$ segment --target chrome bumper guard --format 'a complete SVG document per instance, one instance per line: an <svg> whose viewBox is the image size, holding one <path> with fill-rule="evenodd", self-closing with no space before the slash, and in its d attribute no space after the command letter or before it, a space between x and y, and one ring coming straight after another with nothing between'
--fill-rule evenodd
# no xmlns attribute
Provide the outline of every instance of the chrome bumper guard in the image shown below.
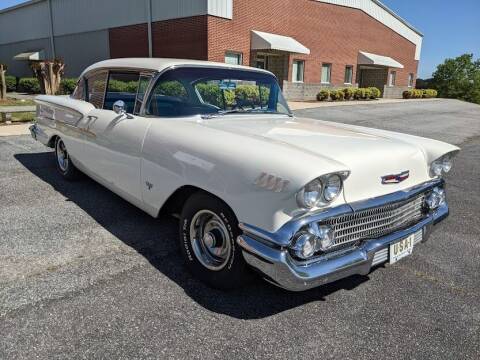
<svg viewBox="0 0 480 360"><path fill-rule="evenodd" d="M243 255L247 263L255 269L262 273L266 280L290 291L302 291L341 279L355 274L364 275L368 274L374 264L374 258L376 253L388 251L389 245L418 232L422 232L422 242L427 241L433 226L448 216L450 210L446 203L433 211L430 211L424 218L414 225L376 239L366 240L356 247L337 252L330 255L304 262L300 262L291 257L287 248L271 242L271 237L261 238L258 231L252 234L248 233L248 225L242 224L245 233L238 237L237 241L243 250ZM443 186L443 180L437 180L421 186L421 190L425 191L438 185ZM402 197L414 196L419 193L420 186L410 191L402 193ZM380 203L378 198L374 203ZM314 221L319 217L314 216ZM390 195L385 199L391 199Z"/></svg>

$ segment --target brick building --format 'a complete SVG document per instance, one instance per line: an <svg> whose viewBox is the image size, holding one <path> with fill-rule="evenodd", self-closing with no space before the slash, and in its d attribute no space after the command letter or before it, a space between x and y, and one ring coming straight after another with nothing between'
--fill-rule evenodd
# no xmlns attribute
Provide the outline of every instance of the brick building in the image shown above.
<svg viewBox="0 0 480 360"><path fill-rule="evenodd" d="M125 57L165 57L188 58L235 63L265 68L275 73L289 99L311 99L321 87L376 86L388 97L398 97L405 88L415 83L423 35L378 0L132 0L31 0L21 5L0 11L0 61L9 65L10 73L17 76L30 76L27 60L58 57L63 58L67 64L66 76L76 76L91 63L108 58Z"/></svg>

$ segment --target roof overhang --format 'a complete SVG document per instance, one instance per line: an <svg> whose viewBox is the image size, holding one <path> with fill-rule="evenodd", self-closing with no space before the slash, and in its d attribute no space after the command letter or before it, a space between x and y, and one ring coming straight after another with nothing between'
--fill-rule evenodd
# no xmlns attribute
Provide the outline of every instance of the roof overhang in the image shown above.
<svg viewBox="0 0 480 360"><path fill-rule="evenodd" d="M305 54L310 54L310 50L298 41L291 37L275 34L257 31L252 30L251 43L251 50L272 50L283 51L292 53Z"/></svg>
<svg viewBox="0 0 480 360"><path fill-rule="evenodd" d="M402 64L390 57L360 51L358 57L358 65L370 65L387 67L394 68L398 68L403 69L404 67Z"/></svg>
<svg viewBox="0 0 480 360"><path fill-rule="evenodd" d="M37 61L44 60L45 58L45 54L43 50L29 52L17 54L13 59L15 60L24 61Z"/></svg>

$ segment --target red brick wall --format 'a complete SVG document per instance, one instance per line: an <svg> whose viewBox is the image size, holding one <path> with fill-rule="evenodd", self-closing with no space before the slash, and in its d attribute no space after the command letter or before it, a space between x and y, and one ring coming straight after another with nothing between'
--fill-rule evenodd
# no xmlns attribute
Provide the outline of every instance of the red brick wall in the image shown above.
<svg viewBox="0 0 480 360"><path fill-rule="evenodd" d="M305 59L305 82L320 83L321 67L322 62L333 64L332 73L332 85L343 85L345 65L354 65L354 80L356 76L358 51L364 51L389 56L403 64L406 68L397 70L397 86L407 85L409 73L417 73L418 62L414 60L415 52L415 45L384 25L360 10L308 0L235 0L233 8L233 20L208 16L208 59L223 62L226 49L243 52L244 64L248 65L250 61L250 31L255 30L291 36L312 50L310 55L290 55L289 73L291 77L292 60L297 59Z"/></svg>
<svg viewBox="0 0 480 360"><path fill-rule="evenodd" d="M109 29L110 58L137 57L149 57L148 42L148 28L147 24L139 24L137 25L126 26Z"/></svg>
<svg viewBox="0 0 480 360"><path fill-rule="evenodd" d="M153 50L153 57L159 57L207 60L208 56L207 49L207 16L195 16L185 18L175 19L156 22L152 24Z"/></svg>

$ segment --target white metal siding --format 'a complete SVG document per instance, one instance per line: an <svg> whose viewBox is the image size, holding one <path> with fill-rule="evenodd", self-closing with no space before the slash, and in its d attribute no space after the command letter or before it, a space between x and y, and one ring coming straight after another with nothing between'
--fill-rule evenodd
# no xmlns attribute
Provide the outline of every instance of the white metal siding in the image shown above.
<svg viewBox="0 0 480 360"><path fill-rule="evenodd" d="M320 2L343 6L349 7L361 10L399 34L416 45L416 49L415 60L419 60L420 58L422 42L423 37L400 20L375 2L371 0L314 0Z"/></svg>
<svg viewBox="0 0 480 360"><path fill-rule="evenodd" d="M233 0L208 0L208 14L211 15L225 18L232 19L233 17Z"/></svg>
<svg viewBox="0 0 480 360"><path fill-rule="evenodd" d="M49 18L48 3L45 1L43 2L36 3L0 14L0 44L4 44L29 40L36 39L48 38L50 35Z"/></svg>

